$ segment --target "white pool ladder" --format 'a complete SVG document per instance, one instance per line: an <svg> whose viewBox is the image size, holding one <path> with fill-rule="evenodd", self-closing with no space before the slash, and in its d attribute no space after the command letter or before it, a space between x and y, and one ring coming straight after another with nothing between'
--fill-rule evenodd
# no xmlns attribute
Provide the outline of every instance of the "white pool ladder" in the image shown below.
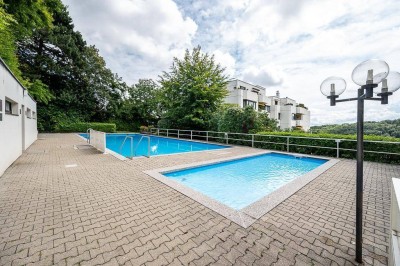
<svg viewBox="0 0 400 266"><path fill-rule="evenodd" d="M90 132L92 129L93 128L88 128L86 132L87 136L88 136L87 141L87 143L91 144L90 143Z"/></svg>
<svg viewBox="0 0 400 266"><path fill-rule="evenodd" d="M140 144L143 139L143 138L147 138L148 142L148 147L147 156L145 155L147 158L150 158L150 136L146 135L142 135L138 143L135 148L134 153L136 157L136 151Z"/></svg>
<svg viewBox="0 0 400 266"><path fill-rule="evenodd" d="M133 151L134 137L130 136L125 136L125 137L122 143L119 148L120 152L125 143L128 138L131 140L130 151L130 156L126 156L131 159L135 156L133 156Z"/></svg>

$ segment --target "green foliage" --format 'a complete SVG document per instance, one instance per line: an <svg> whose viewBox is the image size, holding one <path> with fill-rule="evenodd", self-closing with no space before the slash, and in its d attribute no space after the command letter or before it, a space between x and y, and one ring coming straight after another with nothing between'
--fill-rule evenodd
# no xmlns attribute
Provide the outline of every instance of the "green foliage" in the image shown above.
<svg viewBox="0 0 400 266"><path fill-rule="evenodd" d="M66 9L59 0L48 0L44 1L33 1L40 5L45 4L47 9L37 16L37 22L34 30L30 31L27 25L27 34L18 36L18 49L17 53L23 77L27 82L27 88L38 102L38 126L40 130L49 131L56 130L58 122L61 125L70 123L71 117L78 119L72 122L93 121L104 121L117 120L117 114L122 105L126 84L116 75L111 72L106 66L104 59L98 54L98 50L93 46L87 46L80 33L75 31L70 17ZM18 1L10 3L9 9L14 11L22 21L21 26L25 25L23 20L33 14L23 14L25 5L29 2ZM53 15L50 21L46 19L47 13ZM52 21L51 26L47 23ZM37 10L34 6L32 10Z"/></svg>
<svg viewBox="0 0 400 266"><path fill-rule="evenodd" d="M277 144L256 142L254 147L261 148L287 151L287 136L299 137L301 138L289 138L290 152L328 156L332 157L336 157L336 139L340 139L340 148L349 149L340 151L340 158L356 159L356 135L327 134L327 133L314 134L298 132L259 132L255 139L256 141L271 142L279 143ZM381 154L376 152L400 153L400 139L398 138L368 135L364 137L365 141L364 146L365 151L364 156L365 160L386 163L400 163L400 155ZM320 146L326 148L318 148L314 146ZM383 141L392 143L382 143Z"/></svg>
<svg viewBox="0 0 400 266"><path fill-rule="evenodd" d="M169 72L164 72L160 78L160 82L162 86L161 100L163 111L162 118L159 123L159 127L189 129L206 129L213 114L221 104L227 92L226 88L227 82L227 78L223 73L224 69L220 65L215 63L214 57L207 54L203 54L200 47L195 47L191 53L187 49L183 59L174 58Z"/></svg>
<svg viewBox="0 0 400 266"><path fill-rule="evenodd" d="M127 121L135 121L135 123L145 125L155 125L159 119L161 114L161 110L159 105L160 91L159 87L153 80L149 79L140 79L138 83L127 89L127 94L126 98L123 102L119 115L121 118Z"/></svg>
<svg viewBox="0 0 400 266"><path fill-rule="evenodd" d="M368 121L364 122L364 133L367 135L372 135L389 136L393 137L400 138L400 118L395 120L385 120L380 122ZM311 127L312 132L319 133L347 134L356 134L356 123L347 123L338 125L333 125L315 126Z"/></svg>
<svg viewBox="0 0 400 266"><path fill-rule="evenodd" d="M28 37L32 35L36 30L44 28L48 28L52 26L52 20L53 20L51 12L48 8L46 1L42 0L5 0L7 12L13 15L18 22L17 24L14 24L14 31L18 37L18 41Z"/></svg>
<svg viewBox="0 0 400 266"><path fill-rule="evenodd" d="M49 90L47 85L45 84L40 80L36 79L34 82L29 84L28 87L29 94L36 100L41 103L46 104L48 104L50 100L54 98L54 97Z"/></svg>
<svg viewBox="0 0 400 266"><path fill-rule="evenodd" d="M96 130L104 132L111 133L116 132L116 125L113 123L108 123L90 122L86 123L81 122L77 123L73 123L61 125L57 125L56 132L86 132L89 128Z"/></svg>
<svg viewBox="0 0 400 266"><path fill-rule="evenodd" d="M274 120L269 118L267 113L260 113L254 110L252 107L248 106L244 109L237 106L228 105L224 105L220 110L216 112L210 122L210 129L214 131L225 132L245 133L254 132L265 130L277 130L277 122Z"/></svg>
<svg viewBox="0 0 400 266"><path fill-rule="evenodd" d="M15 41L15 37L11 27L17 23L12 14L8 14L4 8L5 7L4 2L0 0L0 56L5 62L17 78L21 78L21 72L19 69L19 63L16 54L17 47Z"/></svg>

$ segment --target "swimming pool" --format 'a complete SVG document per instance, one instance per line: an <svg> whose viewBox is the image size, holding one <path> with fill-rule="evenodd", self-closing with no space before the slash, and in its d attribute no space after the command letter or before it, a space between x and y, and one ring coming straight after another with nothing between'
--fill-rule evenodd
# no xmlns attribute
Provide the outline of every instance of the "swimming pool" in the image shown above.
<svg viewBox="0 0 400 266"><path fill-rule="evenodd" d="M328 160L305 157L297 157L290 155L274 153L268 153L260 155L202 166L182 170L165 172L161 174L211 198L226 205L235 210L239 210L246 207L284 186L299 177L313 170L327 162Z"/></svg>
<svg viewBox="0 0 400 266"><path fill-rule="evenodd" d="M150 135L150 156L173 154L189 152L221 149L228 148L229 146L191 141L181 140ZM148 156L148 139L146 138L140 139L145 135L137 134L106 134L106 148L111 150L126 157ZM78 134L87 139L89 134Z"/></svg>

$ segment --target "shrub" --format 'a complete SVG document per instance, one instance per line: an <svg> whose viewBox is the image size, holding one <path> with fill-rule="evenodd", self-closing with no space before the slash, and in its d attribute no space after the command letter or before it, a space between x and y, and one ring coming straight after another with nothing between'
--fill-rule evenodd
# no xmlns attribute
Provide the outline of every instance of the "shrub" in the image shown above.
<svg viewBox="0 0 400 266"><path fill-rule="evenodd" d="M271 149L285 151L287 150L287 138L283 138L283 136L288 136L299 137L301 138L289 138L289 151L292 152L336 157L336 139L340 139L340 149L347 149L345 150L340 150L340 158L355 159L357 146L356 139L356 135L322 134L313 134L298 132L260 132L255 137L255 147L260 148ZM400 155L392 154L383 154L379 152L392 153L400 153L400 139L398 138L380 136L366 135L364 138L364 150L369 152L364 152L364 160L386 163L392 163L396 164L400 163ZM278 144L257 142L257 141L270 142L277 142ZM326 148L319 148L315 146L320 146Z"/></svg>
<svg viewBox="0 0 400 266"><path fill-rule="evenodd" d="M150 129L146 126L140 126L140 132L148 132L149 130Z"/></svg>
<svg viewBox="0 0 400 266"><path fill-rule="evenodd" d="M213 117L210 121L210 125L209 127L211 130L223 132L231 132L244 133L255 132L263 130L275 130L277 124L275 120L269 118L267 113L260 113L254 110L252 107L248 106L244 108L241 108L237 106L228 105L224 105L221 109L214 113Z"/></svg>
<svg viewBox="0 0 400 266"><path fill-rule="evenodd" d="M72 123L60 125L59 124L56 128L56 132L86 132L89 128L100 131L109 133L116 132L116 124L112 123L108 123L88 122L89 123L82 122L78 122L76 123Z"/></svg>

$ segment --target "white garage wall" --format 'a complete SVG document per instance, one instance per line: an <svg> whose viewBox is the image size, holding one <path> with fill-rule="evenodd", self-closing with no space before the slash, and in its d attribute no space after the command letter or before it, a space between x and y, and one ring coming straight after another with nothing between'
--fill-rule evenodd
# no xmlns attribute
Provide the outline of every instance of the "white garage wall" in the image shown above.
<svg viewBox="0 0 400 266"><path fill-rule="evenodd" d="M0 59L0 99L1 103L0 114L1 118L0 123L0 177L4 172L22 153L22 151L29 147L37 138L37 122L36 117L27 118L29 114L26 111L28 107L31 111L31 115L34 111L37 115L36 103L7 67L3 60ZM13 114L7 114L5 108L6 100L13 103Z"/></svg>

